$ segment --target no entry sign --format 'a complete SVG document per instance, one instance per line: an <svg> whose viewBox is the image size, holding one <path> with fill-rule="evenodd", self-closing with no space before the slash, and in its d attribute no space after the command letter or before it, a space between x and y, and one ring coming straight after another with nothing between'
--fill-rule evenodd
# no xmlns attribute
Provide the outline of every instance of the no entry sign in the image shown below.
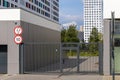
<svg viewBox="0 0 120 80"><path fill-rule="evenodd" d="M14 42L17 44L21 44L23 40L21 36L17 35L19 36L15 36L14 38Z"/></svg>
<svg viewBox="0 0 120 80"><path fill-rule="evenodd" d="M23 31L22 27L20 26L16 26L14 29L15 36L16 35L21 35Z"/></svg>

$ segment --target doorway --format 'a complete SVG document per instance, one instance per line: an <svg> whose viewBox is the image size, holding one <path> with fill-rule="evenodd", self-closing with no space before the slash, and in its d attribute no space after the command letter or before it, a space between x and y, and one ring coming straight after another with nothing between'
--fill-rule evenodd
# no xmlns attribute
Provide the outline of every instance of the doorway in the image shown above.
<svg viewBox="0 0 120 80"><path fill-rule="evenodd" d="M7 45L0 45L0 74L4 74L2 73L6 74L7 72Z"/></svg>

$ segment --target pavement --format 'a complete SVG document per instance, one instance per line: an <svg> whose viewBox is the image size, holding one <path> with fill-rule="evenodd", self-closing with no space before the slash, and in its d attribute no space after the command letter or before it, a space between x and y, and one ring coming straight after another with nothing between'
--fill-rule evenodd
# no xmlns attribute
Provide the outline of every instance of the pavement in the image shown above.
<svg viewBox="0 0 120 80"><path fill-rule="evenodd" d="M58 74L54 75L50 75L46 74L48 75L36 74L26 74L20 75L16 74L14 75L0 75L0 80L112 80L112 76L107 76L93 75L77 75L79 74L75 75L56 75ZM120 76L116 76L115 79L116 80L120 80Z"/></svg>
<svg viewBox="0 0 120 80"><path fill-rule="evenodd" d="M103 76L103 79L101 80L113 80L112 77L113 76ZM120 80L120 75L116 75L118 76L115 76L115 80Z"/></svg>

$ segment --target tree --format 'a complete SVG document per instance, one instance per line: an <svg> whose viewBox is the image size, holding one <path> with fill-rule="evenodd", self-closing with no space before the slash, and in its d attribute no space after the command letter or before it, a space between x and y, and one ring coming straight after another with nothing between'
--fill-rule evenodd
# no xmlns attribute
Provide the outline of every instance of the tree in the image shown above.
<svg viewBox="0 0 120 80"><path fill-rule="evenodd" d="M63 28L61 32L61 42L66 42L66 31L67 33L66 29Z"/></svg>
<svg viewBox="0 0 120 80"><path fill-rule="evenodd" d="M79 42L78 33L78 31L76 29L76 25L70 25L68 29L64 29L64 27L61 32L61 42ZM74 51L70 50L67 54L66 56L73 56L77 54L74 52ZM70 45L72 44L66 44L63 46L70 46L68 47L73 46L74 46L74 44ZM64 54L64 56L65 56L65 55Z"/></svg>
<svg viewBox="0 0 120 80"><path fill-rule="evenodd" d="M98 50L98 42L101 42L102 40L102 34L98 32L97 28L94 27L92 30L91 35L90 33L89 44L90 42L89 47L89 51L93 53L96 53Z"/></svg>
<svg viewBox="0 0 120 80"><path fill-rule="evenodd" d="M90 35L89 42L92 43L100 42L102 39L102 34L98 32L97 28L94 27L92 30L91 34Z"/></svg>
<svg viewBox="0 0 120 80"><path fill-rule="evenodd" d="M70 25L68 29L63 29L61 32L61 42L79 42L79 38L76 36L78 35L78 31L76 30L76 26L74 25Z"/></svg>

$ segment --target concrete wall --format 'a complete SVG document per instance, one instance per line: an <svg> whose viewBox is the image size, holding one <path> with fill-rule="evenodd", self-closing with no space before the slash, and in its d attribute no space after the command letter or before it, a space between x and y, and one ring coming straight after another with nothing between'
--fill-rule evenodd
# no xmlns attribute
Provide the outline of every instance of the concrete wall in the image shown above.
<svg viewBox="0 0 120 80"><path fill-rule="evenodd" d="M10 74L19 73L19 45L15 44L14 39L14 27L16 26L14 21L0 21L0 45L3 44L8 45L8 49L7 56L8 54L7 59L7 64L8 62L7 67L7 73ZM19 24L17 25L20 25L20 22L19 21L15 21Z"/></svg>
<svg viewBox="0 0 120 80"><path fill-rule="evenodd" d="M104 30L103 41L104 41L103 45L104 43L103 54L104 52L103 57L103 71L104 75L110 75L110 27L111 23L110 25L110 20L104 20Z"/></svg>

